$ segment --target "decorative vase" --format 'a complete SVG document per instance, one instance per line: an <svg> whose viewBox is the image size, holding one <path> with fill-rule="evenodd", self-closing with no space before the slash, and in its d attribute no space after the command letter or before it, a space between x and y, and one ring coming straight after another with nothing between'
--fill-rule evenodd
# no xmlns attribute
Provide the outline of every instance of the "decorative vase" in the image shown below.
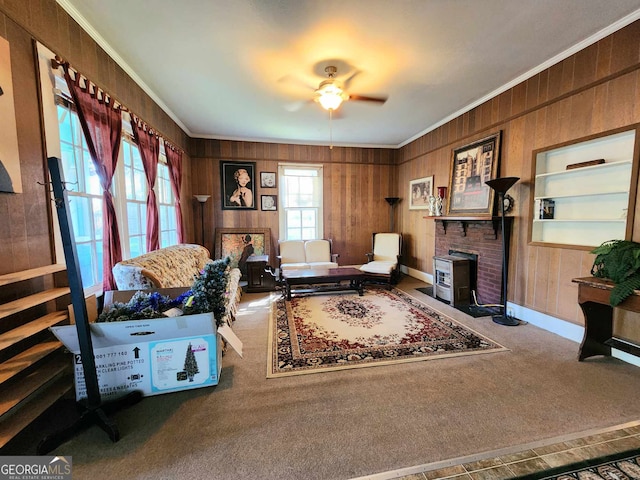
<svg viewBox="0 0 640 480"><path fill-rule="evenodd" d="M438 216L440 216L444 214L445 210L445 205L447 193L447 187L443 186L439 186L441 187L437 187L438 195L438 203L437 201L439 211Z"/></svg>
<svg viewBox="0 0 640 480"><path fill-rule="evenodd" d="M429 207L429 216L438 216L437 209L437 199L435 196L431 195L428 197Z"/></svg>
<svg viewBox="0 0 640 480"><path fill-rule="evenodd" d="M436 207L435 205L436 211L435 216L441 216L443 212L443 203L444 199L442 197L438 196L437 198L436 196Z"/></svg>

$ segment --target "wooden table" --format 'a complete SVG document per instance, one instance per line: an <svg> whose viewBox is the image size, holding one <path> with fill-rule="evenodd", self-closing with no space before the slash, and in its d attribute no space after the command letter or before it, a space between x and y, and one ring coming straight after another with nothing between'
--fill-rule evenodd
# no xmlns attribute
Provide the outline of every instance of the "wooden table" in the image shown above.
<svg viewBox="0 0 640 480"><path fill-rule="evenodd" d="M330 291L356 290L361 297L363 294L363 281L366 274L358 269L350 267L343 267L341 268L317 269L287 270L282 272L283 284L287 300L291 300L292 291L291 287L298 285L307 285L316 287L303 289L295 289L295 293L308 293ZM343 285L342 281L350 282Z"/></svg>
<svg viewBox="0 0 640 480"><path fill-rule="evenodd" d="M578 360L582 361L586 358L597 355L605 355L610 356L612 347L633 355L640 356L640 347L614 337L613 332L613 308L610 304L610 294L615 284L608 280L595 277L573 278L572 282L579 284L578 301L585 318L585 330L579 353ZM636 290L633 295L629 297L616 307L635 312L640 312L640 291Z"/></svg>
<svg viewBox="0 0 640 480"><path fill-rule="evenodd" d="M247 275L247 286L246 288L248 293L271 291L275 289L275 281L274 276L270 273L269 260L269 255L250 255L246 261Z"/></svg>

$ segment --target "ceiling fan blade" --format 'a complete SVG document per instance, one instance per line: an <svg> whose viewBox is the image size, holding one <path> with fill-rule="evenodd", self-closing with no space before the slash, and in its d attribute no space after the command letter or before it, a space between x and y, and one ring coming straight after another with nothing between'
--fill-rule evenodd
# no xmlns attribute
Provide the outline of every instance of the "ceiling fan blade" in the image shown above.
<svg viewBox="0 0 640 480"><path fill-rule="evenodd" d="M374 102L382 104L386 102L388 98L389 97L378 97L366 96L354 94L350 94L349 96L349 100L360 101L365 101Z"/></svg>
<svg viewBox="0 0 640 480"><path fill-rule="evenodd" d="M345 89L349 89L351 83L354 78L361 73L362 73L362 71L356 69L354 72L345 79L343 80L343 84L345 88Z"/></svg>
<svg viewBox="0 0 640 480"><path fill-rule="evenodd" d="M306 83L306 82L295 76L290 74L288 74L278 79L278 83L285 83L299 87L303 89L310 90L314 91L317 87L312 86Z"/></svg>
<svg viewBox="0 0 640 480"><path fill-rule="evenodd" d="M298 111L303 108L306 104L313 102L313 100L299 100L301 101L291 102L290 103L283 105L285 109L290 112L294 112Z"/></svg>

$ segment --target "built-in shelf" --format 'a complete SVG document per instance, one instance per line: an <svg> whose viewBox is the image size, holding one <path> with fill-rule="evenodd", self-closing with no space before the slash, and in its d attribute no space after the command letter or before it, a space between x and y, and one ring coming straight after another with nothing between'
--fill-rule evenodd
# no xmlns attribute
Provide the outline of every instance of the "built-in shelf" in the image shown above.
<svg viewBox="0 0 640 480"><path fill-rule="evenodd" d="M73 376L72 363L62 344L48 331L51 326L70 323L68 308L70 301L70 292L64 265L55 264L7 274L0 275L0 320L6 325L0 337L0 430L0 448L4 447L58 400L70 392L73 387Z"/></svg>
<svg viewBox="0 0 640 480"><path fill-rule="evenodd" d="M553 195L541 196L535 197L536 200L549 199L553 199L555 200L563 198L570 198L589 197L593 196L614 195L628 195L630 190L626 190L606 191L599 191L587 192L575 194L565 194Z"/></svg>
<svg viewBox="0 0 640 480"><path fill-rule="evenodd" d="M580 218L572 219L569 218L565 219L534 219L533 222L536 223L542 223L547 222L551 223L574 222L587 223L591 222L602 223L626 223L626 219L614 219L598 218L590 219Z"/></svg>
<svg viewBox="0 0 640 480"><path fill-rule="evenodd" d="M615 168L624 165L632 165L632 159L628 159L626 160L616 161L595 165L566 170L553 171L536 175L536 178L542 178L546 177L559 176L576 177L588 172L607 169L611 168Z"/></svg>
<svg viewBox="0 0 640 480"><path fill-rule="evenodd" d="M618 130L602 135L533 152L534 192L531 205L532 216L530 241L534 244L573 247L595 247L608 240L629 238L632 230L626 216L634 202L637 183L633 173L636 167L633 159L637 157L635 149L636 129ZM597 161L604 163L591 164Z"/></svg>

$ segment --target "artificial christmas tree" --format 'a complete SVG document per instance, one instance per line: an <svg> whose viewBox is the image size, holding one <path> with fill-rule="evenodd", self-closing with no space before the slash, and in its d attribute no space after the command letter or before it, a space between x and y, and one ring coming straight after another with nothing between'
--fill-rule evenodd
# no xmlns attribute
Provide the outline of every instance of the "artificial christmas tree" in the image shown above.
<svg viewBox="0 0 640 480"><path fill-rule="evenodd" d="M197 363L194 352L193 352L191 343L189 343L186 353L184 366L184 370L187 374L189 382L193 382L194 377L199 371Z"/></svg>

